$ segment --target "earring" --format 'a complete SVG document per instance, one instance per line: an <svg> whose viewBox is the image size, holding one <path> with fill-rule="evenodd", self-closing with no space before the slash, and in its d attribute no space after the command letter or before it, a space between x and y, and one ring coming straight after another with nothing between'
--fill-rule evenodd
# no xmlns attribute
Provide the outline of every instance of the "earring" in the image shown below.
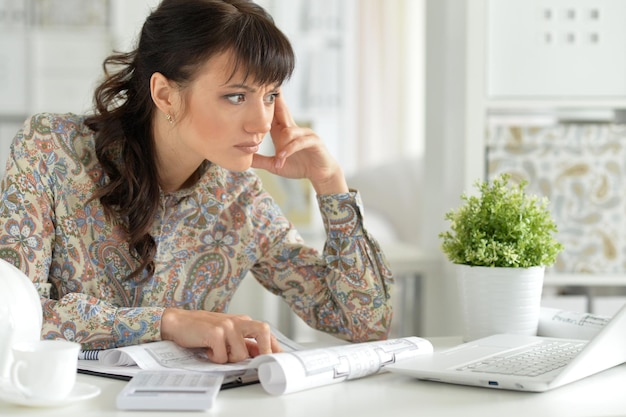
<svg viewBox="0 0 626 417"><path fill-rule="evenodd" d="M169 123L169 124L173 124L174 122L173 118L169 113L165 115L165 117Z"/></svg>

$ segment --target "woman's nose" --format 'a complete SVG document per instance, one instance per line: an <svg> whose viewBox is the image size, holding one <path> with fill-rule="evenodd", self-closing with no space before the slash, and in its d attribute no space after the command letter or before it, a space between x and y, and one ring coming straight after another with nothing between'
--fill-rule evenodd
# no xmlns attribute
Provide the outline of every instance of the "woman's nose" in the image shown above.
<svg viewBox="0 0 626 417"><path fill-rule="evenodd" d="M262 103L251 106L245 121L244 129L250 133L260 133L264 134L270 131L274 113L274 106L269 106L265 103Z"/></svg>

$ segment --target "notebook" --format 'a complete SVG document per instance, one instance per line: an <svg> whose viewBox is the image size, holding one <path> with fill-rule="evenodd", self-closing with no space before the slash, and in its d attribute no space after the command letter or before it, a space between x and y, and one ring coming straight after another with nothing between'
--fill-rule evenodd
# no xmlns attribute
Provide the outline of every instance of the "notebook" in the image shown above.
<svg viewBox="0 0 626 417"><path fill-rule="evenodd" d="M624 305L610 321L590 341L506 334L498 334L462 344L453 348L428 355L424 355L388 367L389 371L415 377L419 379L449 383L520 391L541 392L553 389L578 380L626 362L626 305ZM527 360L532 369L525 369L521 364Z"/></svg>

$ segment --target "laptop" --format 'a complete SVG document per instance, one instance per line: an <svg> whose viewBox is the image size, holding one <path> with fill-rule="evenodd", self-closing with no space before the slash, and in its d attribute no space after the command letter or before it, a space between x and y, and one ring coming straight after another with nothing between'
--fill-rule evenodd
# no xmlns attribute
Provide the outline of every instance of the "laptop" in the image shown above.
<svg viewBox="0 0 626 417"><path fill-rule="evenodd" d="M606 325L589 341L545 337L504 334L495 335L468 342L447 350L419 356L413 359L388 366L389 371L407 375L423 380L517 391L544 392L578 380L626 362L626 305L624 305Z"/></svg>

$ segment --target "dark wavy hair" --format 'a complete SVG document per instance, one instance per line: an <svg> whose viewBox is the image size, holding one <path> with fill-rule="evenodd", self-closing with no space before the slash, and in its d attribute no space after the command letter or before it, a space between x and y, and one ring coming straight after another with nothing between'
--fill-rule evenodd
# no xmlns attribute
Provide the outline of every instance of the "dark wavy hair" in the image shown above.
<svg viewBox="0 0 626 417"><path fill-rule="evenodd" d="M148 280L155 272L154 258L157 244L149 231L158 209L160 190L152 123L157 108L151 99L150 79L154 72L159 72L183 89L194 80L199 70L211 57L224 52L233 52L233 75L239 70L259 84L280 84L291 76L295 62L294 52L287 38L275 25L271 16L255 3L245 0L163 0L145 21L135 50L127 53L114 53L103 62L105 78L94 93L94 114L87 118L86 123L95 133L96 155L105 173L102 185L93 197L99 199L108 217L117 218L126 228L131 255L137 258L139 265L126 279Z"/></svg>

